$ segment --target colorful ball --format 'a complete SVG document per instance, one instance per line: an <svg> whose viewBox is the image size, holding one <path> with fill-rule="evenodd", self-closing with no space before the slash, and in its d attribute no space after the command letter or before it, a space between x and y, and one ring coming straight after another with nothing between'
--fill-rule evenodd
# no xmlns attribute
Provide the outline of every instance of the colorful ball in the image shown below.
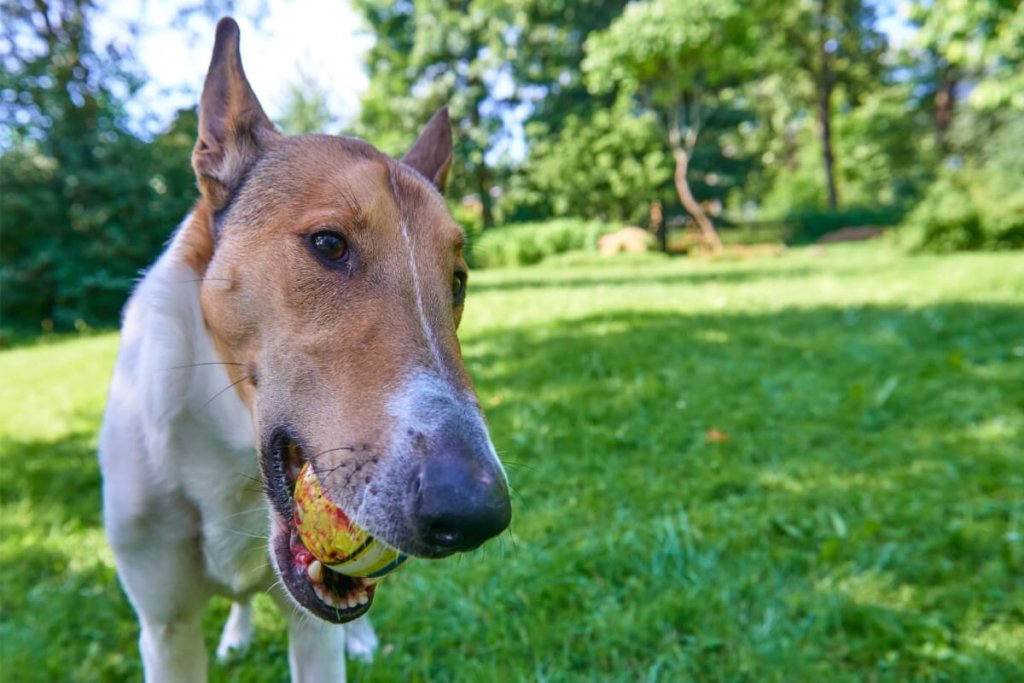
<svg viewBox="0 0 1024 683"><path fill-rule="evenodd" d="M294 518L299 537L312 555L336 572L355 577L381 577L399 567L408 558L398 550L373 537L353 522L336 503L332 501L324 490L311 464L306 462L297 478L294 497L295 514Z"/></svg>

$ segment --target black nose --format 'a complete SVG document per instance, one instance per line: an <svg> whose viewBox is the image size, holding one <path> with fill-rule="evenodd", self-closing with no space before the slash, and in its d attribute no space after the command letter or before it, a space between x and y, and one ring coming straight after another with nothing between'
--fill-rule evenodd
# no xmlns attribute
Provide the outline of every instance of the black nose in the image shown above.
<svg viewBox="0 0 1024 683"><path fill-rule="evenodd" d="M511 517L511 508L506 480L488 446L482 439L473 440L456 428L440 434L435 446L424 457L414 476L411 514L413 524L422 543L439 553L473 549L507 528ZM474 446L473 441L482 441Z"/></svg>

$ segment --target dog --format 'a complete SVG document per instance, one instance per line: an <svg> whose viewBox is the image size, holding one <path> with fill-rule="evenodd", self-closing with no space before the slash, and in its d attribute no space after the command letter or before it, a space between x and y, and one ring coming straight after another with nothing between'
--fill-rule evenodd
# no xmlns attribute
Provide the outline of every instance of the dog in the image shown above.
<svg viewBox="0 0 1024 683"><path fill-rule="evenodd" d="M402 160L391 159L359 139L321 135L286 137L274 129L251 88L241 64L238 24L226 17L220 21L199 107L199 133L192 160L201 196L162 254L140 281L124 309L121 340L100 437L105 526L121 583L141 622L140 649L146 681L203 682L208 671L200 618L210 596L225 595L234 601L217 653L246 645L252 630L249 601L256 592L268 591L289 621L289 664L293 681L344 681L345 625L367 613L378 584L328 571L309 571L309 556L296 532L292 499L297 472L309 462L326 492L361 528L412 557L437 558L474 548L506 529L511 517L507 478L493 446L478 399L463 362L456 333L464 307L467 265L463 255L464 239L442 197L453 153L447 110L435 114ZM370 625L362 618L349 626L349 651L368 656L376 640Z"/></svg>

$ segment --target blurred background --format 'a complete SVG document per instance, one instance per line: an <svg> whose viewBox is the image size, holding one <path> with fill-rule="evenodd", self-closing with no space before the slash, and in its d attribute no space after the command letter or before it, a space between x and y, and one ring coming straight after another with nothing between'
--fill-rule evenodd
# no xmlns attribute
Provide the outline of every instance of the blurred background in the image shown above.
<svg viewBox="0 0 1024 683"><path fill-rule="evenodd" d="M101 526L95 446L123 301L198 196L190 165L198 100L218 17L232 13L242 25L242 57L257 95L283 132L357 135L399 156L438 106L449 105L457 144L447 201L469 238L470 296L462 329L462 347L516 492L513 531L469 557L440 563L412 562L380 594L374 613L383 644L376 664L353 664L353 680L1024 681L1024 55L1024 8L1014 0L336 0L2 0L0 41L0 672L7 681L139 679L136 621L119 589ZM210 669L212 680L271 681L286 677L285 629L268 600L259 599L255 646ZM227 612L227 601L214 601L205 625L211 646Z"/></svg>
<svg viewBox="0 0 1024 683"><path fill-rule="evenodd" d="M632 224L650 232L662 251L739 242L807 243L842 228L899 226L911 242L930 250L1018 248L1024 243L1024 153L1024 28L1019 3L1009 0L771 2L555 0L283 2L5 1L2 56L3 326L60 330L113 325L137 271L149 263L196 197L188 159L196 128L195 106L208 58L214 21L223 13L237 13L243 24L243 58L263 104L286 133L323 132L359 135L391 154L401 154L433 111L448 103L455 122L458 146L450 194L452 211L475 240L477 266L534 262L560 247L589 245L597 235Z"/></svg>

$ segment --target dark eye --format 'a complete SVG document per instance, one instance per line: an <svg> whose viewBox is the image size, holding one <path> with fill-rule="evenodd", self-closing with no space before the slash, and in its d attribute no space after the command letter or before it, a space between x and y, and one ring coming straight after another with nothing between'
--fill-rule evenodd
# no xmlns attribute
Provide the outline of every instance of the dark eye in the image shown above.
<svg viewBox="0 0 1024 683"><path fill-rule="evenodd" d="M467 274L464 272L458 271L453 274L452 287L453 305L457 307L464 301L466 290Z"/></svg>
<svg viewBox="0 0 1024 683"><path fill-rule="evenodd" d="M348 254L348 246L343 236L333 231L321 231L312 235L311 240L312 246L319 256L328 261L337 262L344 260Z"/></svg>

